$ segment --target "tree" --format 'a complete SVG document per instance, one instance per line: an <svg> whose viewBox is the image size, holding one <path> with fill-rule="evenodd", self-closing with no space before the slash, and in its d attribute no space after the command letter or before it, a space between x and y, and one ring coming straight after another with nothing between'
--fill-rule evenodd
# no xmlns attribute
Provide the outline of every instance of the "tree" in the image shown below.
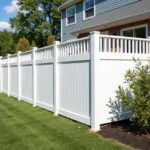
<svg viewBox="0 0 150 150"><path fill-rule="evenodd" d="M37 47L35 41L33 40L31 44L31 48L36 47Z"/></svg>
<svg viewBox="0 0 150 150"><path fill-rule="evenodd" d="M55 37L55 39L60 40L60 12L58 11L58 7L67 0L18 0L18 5L20 8L20 12L18 12L17 16L13 18L10 19L10 23L12 28L15 28L15 32L19 35L19 37L25 36L31 43L33 39L38 45L36 46L41 47L48 45L47 44L47 39L49 34L52 33Z"/></svg>
<svg viewBox="0 0 150 150"><path fill-rule="evenodd" d="M17 51L25 52L26 51L31 50L30 44L28 40L24 37L22 38L20 38L20 39L17 46Z"/></svg>
<svg viewBox="0 0 150 150"><path fill-rule="evenodd" d="M47 45L53 45L54 40L55 42L55 38L51 33L48 37L47 41Z"/></svg>
<svg viewBox="0 0 150 150"><path fill-rule="evenodd" d="M0 31L0 55L2 56L6 56L8 54L14 54L16 51L16 44L14 40L13 39L13 33L11 32L9 32L5 30L4 31Z"/></svg>
<svg viewBox="0 0 150 150"><path fill-rule="evenodd" d="M131 110L131 114L132 120L133 121L139 126L143 129L146 130L150 127L150 65L142 65L142 63L138 60L134 60L136 63L135 69L131 70L128 70L126 74L125 75L125 83L127 84L127 88L122 88L120 85L117 93L117 99L121 100L121 102L123 105L127 110Z"/></svg>

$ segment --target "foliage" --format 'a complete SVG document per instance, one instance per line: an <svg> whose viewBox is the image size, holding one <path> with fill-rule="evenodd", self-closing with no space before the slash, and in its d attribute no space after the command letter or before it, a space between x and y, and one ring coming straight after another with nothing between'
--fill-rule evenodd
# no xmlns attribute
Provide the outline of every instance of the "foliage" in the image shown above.
<svg viewBox="0 0 150 150"><path fill-rule="evenodd" d="M53 45L53 43L55 40L55 39L54 35L50 34L48 37L47 41L47 45Z"/></svg>
<svg viewBox="0 0 150 150"><path fill-rule="evenodd" d="M30 44L28 40L24 37L22 38L20 38L20 39L17 46L17 51L25 52L26 51L31 50Z"/></svg>
<svg viewBox="0 0 150 150"><path fill-rule="evenodd" d="M8 54L14 54L15 53L16 45L15 41L13 39L13 33L11 32L7 32L6 30L4 31L0 31L0 56L6 56Z"/></svg>
<svg viewBox="0 0 150 150"><path fill-rule="evenodd" d="M18 12L16 17L10 19L10 23L12 28L15 28L15 34L16 32L18 36L15 38L26 37L29 41L31 43L33 39L38 45L36 46L41 47L48 45L47 44L47 39L49 34L52 33L58 41L59 39L60 41L60 31L61 27L60 22L60 13L58 9L59 6L67 0L18 0L18 6L20 7L20 11Z"/></svg>
<svg viewBox="0 0 150 150"><path fill-rule="evenodd" d="M136 123L143 129L148 129L150 126L150 65L142 65L142 64L139 60L135 60L134 58L134 60L136 64L134 69L132 70L128 70L126 74L125 75L125 83L127 84L127 88L124 89L123 87L119 86L119 90L117 92L117 98L120 99L123 105L127 110L131 110L132 114L132 120Z"/></svg>
<svg viewBox="0 0 150 150"><path fill-rule="evenodd" d="M33 40L31 44L31 48L36 47L37 47L35 41Z"/></svg>

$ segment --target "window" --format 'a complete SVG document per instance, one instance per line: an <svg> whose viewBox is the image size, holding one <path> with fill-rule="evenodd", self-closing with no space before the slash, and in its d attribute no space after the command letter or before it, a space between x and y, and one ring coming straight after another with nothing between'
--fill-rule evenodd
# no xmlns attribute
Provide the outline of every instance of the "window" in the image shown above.
<svg viewBox="0 0 150 150"><path fill-rule="evenodd" d="M84 18L83 19L85 20L90 18L94 16L95 16L95 8L94 4L95 6L94 1L96 0L85 0L83 4L84 6L84 12L83 16Z"/></svg>
<svg viewBox="0 0 150 150"><path fill-rule="evenodd" d="M76 20L76 6L74 6L66 10L66 23L67 25L71 25L75 24Z"/></svg>
<svg viewBox="0 0 150 150"><path fill-rule="evenodd" d="M122 35L125 36L130 37L143 38L147 38L147 25L143 25L145 26L139 26L135 27L122 30Z"/></svg>
<svg viewBox="0 0 150 150"><path fill-rule="evenodd" d="M147 38L148 34L148 25L144 25L140 26L137 26L130 28L123 29L121 33L123 34L121 35L128 37L143 38ZM128 47L126 51L129 52L130 50L130 52L134 51L133 46L132 46L134 43L134 48L135 46L139 54L141 49L142 54L145 50L146 49L142 46L144 45L141 45L139 41L132 41L132 43L131 45L131 41L127 40L126 42L127 42ZM130 48L129 46L130 43ZM125 43L124 44L125 46Z"/></svg>

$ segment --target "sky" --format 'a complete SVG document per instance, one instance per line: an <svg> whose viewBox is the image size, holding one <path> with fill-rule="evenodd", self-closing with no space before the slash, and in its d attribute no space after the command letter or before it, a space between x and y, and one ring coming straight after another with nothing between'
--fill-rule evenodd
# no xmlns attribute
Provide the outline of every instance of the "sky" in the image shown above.
<svg viewBox="0 0 150 150"><path fill-rule="evenodd" d="M13 31L10 27L9 20L10 18L16 16L16 14L19 10L18 6L17 5L17 0L0 0L0 31L6 30L5 29L9 31Z"/></svg>

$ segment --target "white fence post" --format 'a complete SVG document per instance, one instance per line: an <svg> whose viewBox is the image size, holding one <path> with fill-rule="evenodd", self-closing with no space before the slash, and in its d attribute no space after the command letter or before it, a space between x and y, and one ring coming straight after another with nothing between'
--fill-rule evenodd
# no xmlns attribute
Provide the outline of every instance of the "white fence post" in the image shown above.
<svg viewBox="0 0 150 150"><path fill-rule="evenodd" d="M98 58L100 47L100 41L99 43L100 36L100 32L96 31L92 31L94 32L90 32L90 43L91 59L91 129L95 131L99 130L100 128L100 124L97 117L98 113L97 115L97 109L96 107L98 99L99 101L98 97L98 94L99 92L96 84L97 80L97 75L96 71L101 68L98 67Z"/></svg>
<svg viewBox="0 0 150 150"><path fill-rule="evenodd" d="M53 60L54 64L53 63L54 67L54 115L58 115L59 107L59 96L58 98L59 94L59 77L57 76L59 76L58 61L58 56L59 52L58 49L58 45L60 42L59 41L55 41L54 44L54 54L53 52L54 56L54 62Z"/></svg>
<svg viewBox="0 0 150 150"><path fill-rule="evenodd" d="M18 51L17 56L18 61L17 59L18 63L18 99L20 102L21 92L21 80L20 67L20 57L21 51Z"/></svg>
<svg viewBox="0 0 150 150"><path fill-rule="evenodd" d="M7 62L8 76L8 94L7 94L9 98L10 94L10 54L7 54Z"/></svg>
<svg viewBox="0 0 150 150"><path fill-rule="evenodd" d="M36 91L36 87L37 89L36 84L36 57L35 52L37 49L37 47L34 47L32 51L32 55L33 59L32 57L33 61L33 99L32 97L33 103L33 107L36 107L36 99L37 101L36 94L37 96Z"/></svg>
<svg viewBox="0 0 150 150"><path fill-rule="evenodd" d="M2 56L0 56L0 93L2 93Z"/></svg>

